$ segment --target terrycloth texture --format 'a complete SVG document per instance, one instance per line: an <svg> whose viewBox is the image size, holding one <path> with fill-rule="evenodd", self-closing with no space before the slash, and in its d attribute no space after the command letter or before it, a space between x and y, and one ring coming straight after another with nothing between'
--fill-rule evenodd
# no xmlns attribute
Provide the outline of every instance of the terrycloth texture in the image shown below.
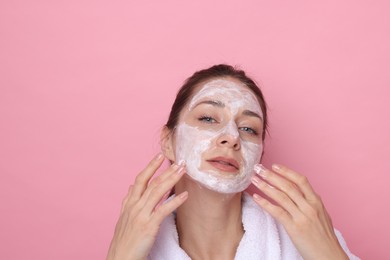
<svg viewBox="0 0 390 260"><path fill-rule="evenodd" d="M237 249L235 260L242 260L257 259L282 260L286 259L289 260L302 259L282 225L278 224L271 216L257 205L249 194L243 193L243 211L242 219L245 232ZM175 215L171 213L163 222L160 227L159 233L152 249L148 257L151 260L187 260L191 259L179 245L178 235L175 223ZM350 253L339 231L335 232L343 248L350 258L350 259L360 259Z"/></svg>

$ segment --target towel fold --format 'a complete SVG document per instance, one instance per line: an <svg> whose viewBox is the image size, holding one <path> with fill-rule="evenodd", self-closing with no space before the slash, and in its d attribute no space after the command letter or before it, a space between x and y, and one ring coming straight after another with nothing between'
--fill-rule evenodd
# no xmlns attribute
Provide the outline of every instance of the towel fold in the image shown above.
<svg viewBox="0 0 390 260"><path fill-rule="evenodd" d="M243 204L242 217L243 227L245 232L238 246L235 257L236 260L262 259L271 260L287 260L303 259L295 247L288 235L283 226L277 222L274 218L256 204L248 193L243 193ZM179 240L175 222L175 214L173 213L166 218L161 225L158 235L151 251L148 257L151 260L187 260L191 259L179 245ZM340 232L335 230L341 245L351 260L359 259L350 252Z"/></svg>

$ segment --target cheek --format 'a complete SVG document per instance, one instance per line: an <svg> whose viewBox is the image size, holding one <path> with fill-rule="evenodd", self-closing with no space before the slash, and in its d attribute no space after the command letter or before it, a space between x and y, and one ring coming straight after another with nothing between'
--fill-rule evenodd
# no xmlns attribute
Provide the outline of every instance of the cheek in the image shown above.
<svg viewBox="0 0 390 260"><path fill-rule="evenodd" d="M177 157L182 160L195 159L196 156L200 157L201 153L209 149L211 142L215 137L215 133L209 131L199 130L198 128L190 126L186 124L181 124L177 129L177 135L175 144Z"/></svg>
<svg viewBox="0 0 390 260"><path fill-rule="evenodd" d="M263 145L261 144L256 144L249 142L243 142L242 145L242 151L245 165L244 166L246 171L251 170L253 170L254 165L260 162L261 157L263 150Z"/></svg>
<svg viewBox="0 0 390 260"><path fill-rule="evenodd" d="M210 131L200 130L198 128L185 124L181 124L177 129L177 135L175 147L175 151L177 162L184 160L188 163L193 163L200 167L200 163L201 159L205 152L211 152L212 144L217 137L218 139L219 132L214 132ZM252 171L255 164L259 163L262 154L263 148L262 144L256 144L252 142L246 141L241 140L241 150L243 161L243 172L242 174L246 175L248 171Z"/></svg>

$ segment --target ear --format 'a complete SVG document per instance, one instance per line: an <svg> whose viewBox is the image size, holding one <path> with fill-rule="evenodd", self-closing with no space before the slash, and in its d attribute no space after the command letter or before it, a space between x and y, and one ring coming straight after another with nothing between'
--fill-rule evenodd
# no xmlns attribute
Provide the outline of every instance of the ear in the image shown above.
<svg viewBox="0 0 390 260"><path fill-rule="evenodd" d="M162 129L160 137L161 149L165 157L171 161L172 162L176 161L175 160L174 146L173 137L173 131L164 126L164 128Z"/></svg>

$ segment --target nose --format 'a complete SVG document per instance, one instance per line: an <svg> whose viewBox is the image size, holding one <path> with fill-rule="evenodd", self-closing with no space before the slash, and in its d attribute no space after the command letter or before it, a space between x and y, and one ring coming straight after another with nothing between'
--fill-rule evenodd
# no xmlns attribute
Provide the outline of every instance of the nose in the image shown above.
<svg viewBox="0 0 390 260"><path fill-rule="evenodd" d="M236 150L240 149L240 142L239 133L237 130L237 126L233 123L229 123L224 130L219 136L217 139L217 143L220 147L221 146L232 148Z"/></svg>
<svg viewBox="0 0 390 260"><path fill-rule="evenodd" d="M239 136L234 136L230 134L222 134L222 135L218 137L217 142L218 145L221 146L229 148L233 148L235 150L239 150L240 148L240 143Z"/></svg>

